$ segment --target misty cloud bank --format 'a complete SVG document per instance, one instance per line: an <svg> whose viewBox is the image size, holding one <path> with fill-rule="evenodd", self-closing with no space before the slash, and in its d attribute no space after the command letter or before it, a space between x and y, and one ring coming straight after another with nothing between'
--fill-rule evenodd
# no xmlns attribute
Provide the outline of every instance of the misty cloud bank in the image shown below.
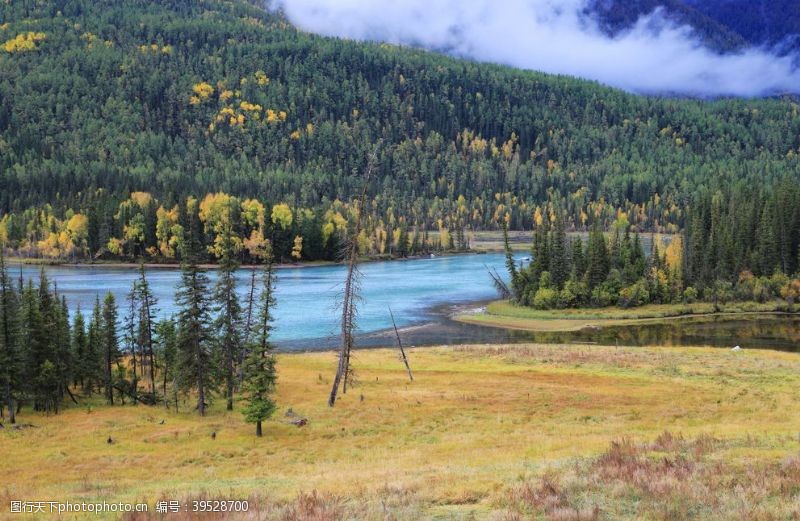
<svg viewBox="0 0 800 521"><path fill-rule="evenodd" d="M791 57L778 57L765 50L753 48L738 54L721 56L706 48L693 36L690 28L676 26L665 19L658 10L640 19L632 29L613 38L604 35L596 23L582 14L587 0L469 0L274 0L273 7L280 7L294 24L310 32L361 40L370 40L423 47L478 60L499 63L521 68L593 79L612 86L639 93L672 93L703 96L757 96L800 91L800 71L793 67Z"/></svg>

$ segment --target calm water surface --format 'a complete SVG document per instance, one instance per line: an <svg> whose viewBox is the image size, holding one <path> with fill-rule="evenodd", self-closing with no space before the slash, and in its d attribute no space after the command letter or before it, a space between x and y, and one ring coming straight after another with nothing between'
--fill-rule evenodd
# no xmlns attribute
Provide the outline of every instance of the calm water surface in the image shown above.
<svg viewBox="0 0 800 521"><path fill-rule="evenodd" d="M673 320L662 323L557 333L549 332L541 333L513 331L454 322L449 317L455 309L476 308L479 302L497 298L486 267L504 274L504 256L498 252L482 255L464 255L362 264L362 300L359 307L359 345L370 346L391 345L395 342L389 314L390 305L406 345L527 342L638 345L701 345L723 347L765 348L800 351L800 316L766 315L730 318L712 317ZM337 341L337 304L346 269L342 266L287 268L278 270L276 321L272 339L282 348L289 350L333 347ZM49 266L44 268L61 293L66 296L72 313L79 307L89 313L96 297L111 291L122 308L127 293L137 276L137 269L96 266ZM174 292L180 277L179 269L155 268L148 271L148 277L159 302L159 316L175 314ZM23 265L11 267L11 275L38 279L40 267ZM239 291L243 299L248 292L250 271L245 269L239 273ZM215 273L212 269L209 274L213 284Z"/></svg>
<svg viewBox="0 0 800 521"><path fill-rule="evenodd" d="M430 319L432 309L443 304L454 304L492 299L496 297L486 266L503 270L503 256L498 254L447 256L399 261L365 263L360 266L362 300L359 305L359 329L362 334L391 328L390 305L398 328L422 323ZM337 307L345 274L345 266L285 268L278 270L276 320L272 338L279 344L296 347L309 345L336 335L338 326ZM85 265L81 266L48 266L44 268L51 282L57 285L59 293L66 296L71 313L79 307L86 313L90 313L97 295L102 299L108 290L114 294L120 307L124 306L125 298L138 274L137 269ZM176 312L174 294L180 278L180 270L167 268L148 269L148 279L158 300L159 316L168 316ZM40 267L29 265L11 266L10 275L38 280ZM247 296L250 282L250 270L244 269L239 272L238 290L243 299ZM209 275L213 283L217 274L211 269Z"/></svg>

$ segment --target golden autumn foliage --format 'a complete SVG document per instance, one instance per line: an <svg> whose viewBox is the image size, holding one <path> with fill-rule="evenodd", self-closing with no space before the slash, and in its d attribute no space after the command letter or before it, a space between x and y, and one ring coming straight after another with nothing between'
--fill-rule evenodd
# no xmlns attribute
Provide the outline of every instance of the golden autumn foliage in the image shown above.
<svg viewBox="0 0 800 521"><path fill-rule="evenodd" d="M195 105L199 104L209 99L213 95L214 91L214 87L206 82L201 82L193 85L192 89L193 95L189 99L190 104Z"/></svg>
<svg viewBox="0 0 800 521"><path fill-rule="evenodd" d="M270 80L262 70L257 70L254 75L258 85L264 86L269 84Z"/></svg>
<svg viewBox="0 0 800 521"><path fill-rule="evenodd" d="M287 118L287 113L284 111L276 111L272 109L268 109L267 114L266 121L270 123L284 122Z"/></svg>
<svg viewBox="0 0 800 521"><path fill-rule="evenodd" d="M243 242L243 246L251 256L262 259L266 258L266 255L269 250L269 240L265 239L261 230L256 229L252 231L250 237L245 239Z"/></svg>
<svg viewBox="0 0 800 521"><path fill-rule="evenodd" d="M543 222L543 216L541 208L537 206L535 210L533 219L536 226L541 226Z"/></svg>
<svg viewBox="0 0 800 521"><path fill-rule="evenodd" d="M168 55L173 53L173 47L170 45L159 46L159 45L154 43L149 45L140 45L139 48L140 52L147 54L147 53L160 54L164 54Z"/></svg>
<svg viewBox="0 0 800 521"><path fill-rule="evenodd" d="M148 192L132 192L130 196L131 201L132 201L141 208L143 208L149 204L153 199L152 195Z"/></svg>
<svg viewBox="0 0 800 521"><path fill-rule="evenodd" d="M66 227L73 241L81 241L86 239L88 235L88 217L82 214L78 213L72 216L67 223Z"/></svg>
<svg viewBox="0 0 800 521"><path fill-rule="evenodd" d="M271 219L273 223L279 226L284 230L288 229L291 225L293 221L293 215L291 209L288 204L280 203L273 206L271 214Z"/></svg>
<svg viewBox="0 0 800 521"><path fill-rule="evenodd" d="M245 199L241 204L242 216L242 220L250 227L258 229L263 229L265 225L266 211L265 207L261 202L256 199Z"/></svg>
<svg viewBox="0 0 800 521"><path fill-rule="evenodd" d="M205 226L206 232L214 233L214 243L208 248L211 253L218 257L222 256L226 239L234 254L242 249L242 239L233 232L234 220L234 215L239 212L239 199L222 192L207 194L199 206L199 217Z"/></svg>
<svg viewBox="0 0 800 521"><path fill-rule="evenodd" d="M242 110L246 111L255 112L259 112L263 110L263 107L260 105L251 103L244 100L240 102L239 106Z"/></svg>
<svg viewBox="0 0 800 521"><path fill-rule="evenodd" d="M29 32L31 31L19 34L14 38L9 40L4 43L3 48L6 52L11 53L25 52L34 51L38 48L37 44L46 39L46 34L42 32Z"/></svg>
<svg viewBox="0 0 800 521"><path fill-rule="evenodd" d="M178 249L182 243L183 239L183 227L178 224L178 205L167 211L162 205L157 209L156 234L156 238L158 242L158 251L166 258L170 259L175 258Z"/></svg>
<svg viewBox="0 0 800 521"><path fill-rule="evenodd" d="M291 253L292 258L298 261L301 260L302 256L303 240L302 236L299 235L294 237L292 250Z"/></svg>

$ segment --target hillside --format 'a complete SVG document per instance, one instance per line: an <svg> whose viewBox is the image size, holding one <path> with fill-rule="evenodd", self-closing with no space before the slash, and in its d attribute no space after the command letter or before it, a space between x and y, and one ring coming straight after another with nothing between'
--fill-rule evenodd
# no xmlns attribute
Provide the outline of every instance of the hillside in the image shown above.
<svg viewBox="0 0 800 521"><path fill-rule="evenodd" d="M549 200L563 201L571 227L584 228L597 219L610 222L621 208L638 229L676 229L684 224L682 208L696 193L757 181L768 190L772 180L800 174L800 117L795 99L697 101L640 97L589 82L448 58L432 53L391 46L322 38L298 31L281 18L243 2L172 0L126 2L75 0L53 0L34 3L3 3L0 10L0 177L0 214L52 205L44 217L29 213L5 225L5 240L12 244L45 239L75 213L89 214L93 253L129 224L117 206L133 192L148 191L156 200L166 210L190 197L220 190L241 197L256 197L268 204L287 202L294 213L303 208L320 218L336 199L347 200L360 190L366 157L381 138L377 176L368 187L374 219L436 229L449 222L468 229L495 228L497 216L509 211L511 228L530 228L534 208Z"/></svg>
<svg viewBox="0 0 800 521"><path fill-rule="evenodd" d="M791 49L800 50L800 0L760 0L756 1L746 0L686 0L686 2L702 13L731 29L751 43L757 45L765 44L782 46L787 50Z"/></svg>
<svg viewBox="0 0 800 521"><path fill-rule="evenodd" d="M599 22L601 28L610 36L614 36L632 27L642 17L660 9L662 19L677 25L685 25L691 27L696 36L707 46L720 52L730 52L744 48L749 43L743 36L699 8L699 4L695 6L681 0L632 0L627 1L607 0L591 0L587 5L586 14Z"/></svg>
<svg viewBox="0 0 800 521"><path fill-rule="evenodd" d="M623 2L614 0L590 0L585 13L599 22L602 29L612 36L631 28L641 17L659 10L662 18L675 24L689 26L700 40L711 48L720 52L731 52L740 51L749 46L760 46L775 47L782 52L800 51L800 4L798 0L761 1L739 0L637 0Z"/></svg>

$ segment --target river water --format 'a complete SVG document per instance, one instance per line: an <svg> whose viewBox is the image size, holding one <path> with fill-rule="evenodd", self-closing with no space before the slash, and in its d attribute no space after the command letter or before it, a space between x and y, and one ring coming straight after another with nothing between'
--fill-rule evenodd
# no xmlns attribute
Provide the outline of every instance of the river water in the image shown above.
<svg viewBox="0 0 800 521"><path fill-rule="evenodd" d="M525 342L638 345L705 345L719 347L767 348L797 351L800 344L800 317L775 315L671 320L663 323L561 333L540 333L513 331L454 322L449 317L455 309L479 307L480 302L498 298L487 269L504 274L504 256L498 253L434 257L399 261L365 263L361 265L361 300L359 304L359 346L393 345L395 339L389 311L390 306L405 345ZM298 350L333 347L337 342L338 313L337 306L345 273L345 266L286 267L278 270L277 297L273 339L283 350ZM71 312L79 308L90 314L95 298L111 291L122 309L127 294L138 274L135 268L87 266L48 266L44 268L51 282L57 285L59 293L66 296ZM163 317L175 313L174 291L180 278L179 270L171 268L153 268L148 270L148 278L158 301L158 314ZM10 268L11 276L38 279L40 266L18 265ZM250 270L241 269L238 290L244 300L249 286ZM211 269L209 273L213 285L216 273Z"/></svg>

